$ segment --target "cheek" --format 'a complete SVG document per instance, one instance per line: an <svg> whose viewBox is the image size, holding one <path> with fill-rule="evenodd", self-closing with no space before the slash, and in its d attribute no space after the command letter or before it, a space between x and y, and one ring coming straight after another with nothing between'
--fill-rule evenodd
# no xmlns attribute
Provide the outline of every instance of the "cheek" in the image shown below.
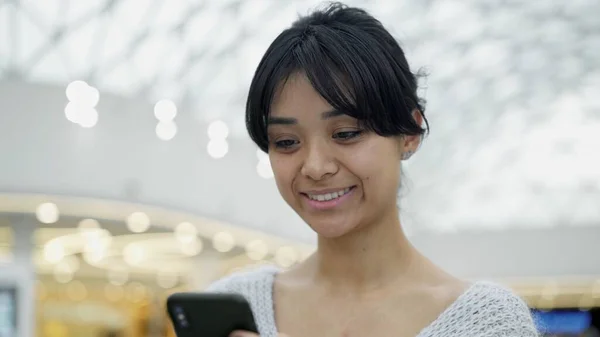
<svg viewBox="0 0 600 337"><path fill-rule="evenodd" d="M385 145L393 145L380 143L367 147L361 151L353 152L351 160L354 173L361 179L366 189L371 190L371 193L375 193L380 194L388 191L396 191L399 185L400 169L400 160L396 152L396 147Z"/></svg>
<svg viewBox="0 0 600 337"><path fill-rule="evenodd" d="M294 177L295 177L293 165L290 165L291 163L287 161L275 158L271 158L271 166L276 184L281 195L284 197L293 193L292 189Z"/></svg>

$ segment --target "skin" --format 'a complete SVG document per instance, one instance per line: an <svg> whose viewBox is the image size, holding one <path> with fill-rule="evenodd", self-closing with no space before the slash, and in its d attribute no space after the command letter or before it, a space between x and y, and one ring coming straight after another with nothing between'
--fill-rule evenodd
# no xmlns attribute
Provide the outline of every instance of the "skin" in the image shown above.
<svg viewBox="0 0 600 337"><path fill-rule="evenodd" d="M283 198L318 235L318 249L314 255L294 268L277 275L274 286L274 297L278 329L294 337L323 336L414 336L433 321L468 287L466 283L447 274L419 253L405 237L400 223L397 205L397 192L400 185L401 157L404 152L418 150L420 136L383 137L362 129L354 118L336 112L314 89L301 72L290 77L280 90L273 103L268 132L270 143L269 154L277 186ZM340 190L352 186L351 193L333 209L321 210L312 207L306 193L327 190ZM237 330L231 335L254 337L258 335ZM422 123L422 115L417 110L412 115L418 123Z"/></svg>

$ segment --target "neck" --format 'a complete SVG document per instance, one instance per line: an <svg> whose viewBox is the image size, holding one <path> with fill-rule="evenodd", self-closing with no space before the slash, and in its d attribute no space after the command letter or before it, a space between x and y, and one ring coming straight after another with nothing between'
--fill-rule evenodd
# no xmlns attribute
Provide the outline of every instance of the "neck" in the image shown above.
<svg viewBox="0 0 600 337"><path fill-rule="evenodd" d="M422 258L409 242L402 230L397 211L395 211L384 219L354 232L335 239L319 237L317 253L313 256L311 265L315 276L315 280L325 285L343 291L350 289L360 292L385 288L386 285L395 283L400 279L409 275L413 271L416 261L424 262Z"/></svg>

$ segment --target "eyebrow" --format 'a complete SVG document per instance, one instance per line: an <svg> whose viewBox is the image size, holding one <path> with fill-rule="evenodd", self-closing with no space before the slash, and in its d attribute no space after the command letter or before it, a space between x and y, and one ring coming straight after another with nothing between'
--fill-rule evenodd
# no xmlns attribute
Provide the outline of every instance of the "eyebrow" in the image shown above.
<svg viewBox="0 0 600 337"><path fill-rule="evenodd" d="M281 125L294 125L298 123L297 119L295 118L283 117L269 117L268 121L268 125L272 125L274 124ZM321 119L324 120L332 118L343 115L346 115L343 112L335 109L332 110L323 112L321 115Z"/></svg>

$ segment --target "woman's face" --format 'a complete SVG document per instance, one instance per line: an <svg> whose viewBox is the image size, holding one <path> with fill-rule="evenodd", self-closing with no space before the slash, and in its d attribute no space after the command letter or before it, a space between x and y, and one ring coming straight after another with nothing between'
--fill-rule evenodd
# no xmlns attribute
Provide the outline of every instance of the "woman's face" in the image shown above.
<svg viewBox="0 0 600 337"><path fill-rule="evenodd" d="M269 144L269 155L277 186L284 200L321 236L331 238L341 236L396 212L396 201L399 184L401 155L404 151L413 150L416 145L411 143L409 137L382 137L374 133L363 130L355 119L335 111L314 89L302 73L289 78L274 100L268 127Z"/></svg>

